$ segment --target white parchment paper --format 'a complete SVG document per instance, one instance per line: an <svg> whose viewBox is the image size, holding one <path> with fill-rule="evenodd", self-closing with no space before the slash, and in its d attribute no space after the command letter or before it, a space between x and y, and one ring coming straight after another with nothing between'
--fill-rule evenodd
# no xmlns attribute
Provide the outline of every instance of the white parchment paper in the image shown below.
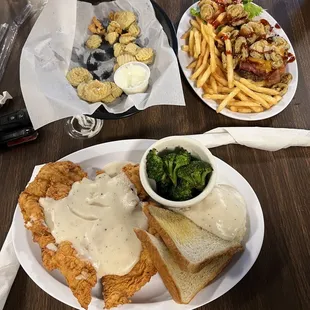
<svg viewBox="0 0 310 310"><path fill-rule="evenodd" d="M110 11L130 10L136 13L142 33L137 42L141 45L153 48L156 54L155 61L151 68L150 86L145 94L139 94L127 96L122 96L120 100L113 104L105 107L111 113L122 113L134 106L140 110L157 105L185 105L185 103L177 59L169 45L167 37L156 17L150 0L120 0L102 3L96 6L87 3L74 0L54 0L48 2L32 30L23 48L20 66L20 74L21 86L25 103L35 130L51 122L67 117L82 114L92 114L102 103L89 104L78 97L76 91L67 81L65 75L70 68L86 64L90 51L85 48L84 44L90 34L87 28L93 16L97 16L100 20L108 17ZM105 68L110 65L105 62ZM109 79L113 79L113 75Z"/></svg>

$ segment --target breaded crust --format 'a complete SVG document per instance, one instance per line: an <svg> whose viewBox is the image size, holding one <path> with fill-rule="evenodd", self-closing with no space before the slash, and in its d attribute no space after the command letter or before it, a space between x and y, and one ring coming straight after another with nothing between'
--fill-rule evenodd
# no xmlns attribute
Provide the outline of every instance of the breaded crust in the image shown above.
<svg viewBox="0 0 310 310"><path fill-rule="evenodd" d="M45 222L44 213L42 208L39 203L40 197L49 197L58 200L67 196L74 182L81 180L88 175L77 165L71 162L58 162L45 165L40 171L33 182L29 184L25 190L20 195L19 200L19 204L25 223L25 227L32 232L34 242L37 242L41 248L43 265L49 270L58 269L64 276L71 290L83 308L87 309L91 299L91 291L97 282L96 271L89 261L79 259L77 253L73 248L71 242L63 242L56 245L55 240Z"/></svg>
<svg viewBox="0 0 310 310"><path fill-rule="evenodd" d="M108 275L102 278L103 290L103 296L105 303L105 308L109 309L113 307L131 302L130 298L146 284L151 278L157 272L152 262L146 249L144 247L141 252L140 258L138 262L129 273L123 276Z"/></svg>

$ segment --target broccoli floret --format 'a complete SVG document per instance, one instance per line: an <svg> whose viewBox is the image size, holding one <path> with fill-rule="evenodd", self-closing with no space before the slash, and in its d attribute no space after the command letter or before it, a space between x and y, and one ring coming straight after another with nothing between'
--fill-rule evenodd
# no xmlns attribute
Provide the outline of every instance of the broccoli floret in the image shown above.
<svg viewBox="0 0 310 310"><path fill-rule="evenodd" d="M171 180L166 174L166 177L161 180L161 181L156 183L156 187L157 193L161 196L165 198L169 198L169 193L170 189L173 185Z"/></svg>
<svg viewBox="0 0 310 310"><path fill-rule="evenodd" d="M147 174L149 178L154 180L157 182L161 181L162 179L166 178L166 174L164 168L164 163L161 157L157 154L157 150L156 149L152 149L148 154L146 160L146 166Z"/></svg>
<svg viewBox="0 0 310 310"><path fill-rule="evenodd" d="M180 168L178 171L177 176L182 180L188 182L189 185L198 190L201 191L205 188L206 184L206 179L207 175L211 173L213 170L210 164L198 160L192 162L188 165Z"/></svg>
<svg viewBox="0 0 310 310"><path fill-rule="evenodd" d="M193 197L192 192L192 186L187 181L183 180L177 185L179 186L172 186L169 193L169 198L175 201L183 201L191 199Z"/></svg>
<svg viewBox="0 0 310 310"><path fill-rule="evenodd" d="M182 148L177 148L175 152L167 154L163 156L163 159L167 173L169 176L172 182L176 187L177 184L177 172L180 167L184 166L189 164L191 160L191 154L184 149Z"/></svg>

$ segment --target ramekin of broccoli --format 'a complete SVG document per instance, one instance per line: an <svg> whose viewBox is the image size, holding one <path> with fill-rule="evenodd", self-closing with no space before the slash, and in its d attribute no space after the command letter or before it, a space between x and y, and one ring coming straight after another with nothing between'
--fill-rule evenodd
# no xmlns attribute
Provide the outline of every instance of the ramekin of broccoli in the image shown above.
<svg viewBox="0 0 310 310"><path fill-rule="evenodd" d="M143 187L154 200L165 206L174 207L187 207L199 202L209 194L215 185L216 175L215 167L213 157L209 150L199 142L193 139L181 137L170 137L158 141L150 148L147 151L144 155L140 165L140 176Z"/></svg>

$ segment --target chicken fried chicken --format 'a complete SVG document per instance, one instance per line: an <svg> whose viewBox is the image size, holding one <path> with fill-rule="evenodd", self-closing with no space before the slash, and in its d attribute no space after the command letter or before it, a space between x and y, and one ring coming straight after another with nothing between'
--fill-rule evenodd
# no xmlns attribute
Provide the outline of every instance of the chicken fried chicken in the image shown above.
<svg viewBox="0 0 310 310"><path fill-rule="evenodd" d="M25 223L26 228L32 232L34 241L40 245L42 252L42 260L44 265L48 270L59 269L66 279L67 282L74 295L78 300L82 307L86 309L91 301L91 291L97 282L96 271L90 262L85 261L78 258L77 253L72 247L71 242L63 242L56 245L55 240L45 222L43 210L38 202L41 197L49 197L58 200L67 196L73 183L87 177L86 173L76 164L69 162L59 162L55 163L50 163L44 166L40 171L33 182L22 192L19 198L19 205L21 209Z"/></svg>
<svg viewBox="0 0 310 310"><path fill-rule="evenodd" d="M146 284L151 278L157 272L152 262L146 249L142 249L139 261L129 273L123 276L109 275L102 277L103 291L103 295L105 303L105 308L109 309L116 306L127 303L131 302L130 298Z"/></svg>
<svg viewBox="0 0 310 310"><path fill-rule="evenodd" d="M48 197L58 200L66 197L69 193L74 182L80 181L87 176L80 166L68 161L64 162L49 163L41 169L33 182L29 184L25 190L20 194L19 203L24 220L26 228L32 232L34 242L37 242L41 248L42 256L42 260L45 267L49 271L57 269L62 273L74 295L76 297L83 308L87 309L91 301L91 291L97 282L96 270L89 261L79 259L77 251L73 247L71 242L67 241L57 244L46 223L43 210L39 202L39 198ZM130 298L146 284L156 272L155 268L146 250L142 249L138 262L129 273L123 276L110 275L103 277L102 281L103 285L103 294L106 308L116 307L117 305L130 302ZM126 165L123 169L123 171L135 186L139 197L143 202L148 196L142 186L139 176L139 165ZM101 170L98 174L103 173Z"/></svg>

